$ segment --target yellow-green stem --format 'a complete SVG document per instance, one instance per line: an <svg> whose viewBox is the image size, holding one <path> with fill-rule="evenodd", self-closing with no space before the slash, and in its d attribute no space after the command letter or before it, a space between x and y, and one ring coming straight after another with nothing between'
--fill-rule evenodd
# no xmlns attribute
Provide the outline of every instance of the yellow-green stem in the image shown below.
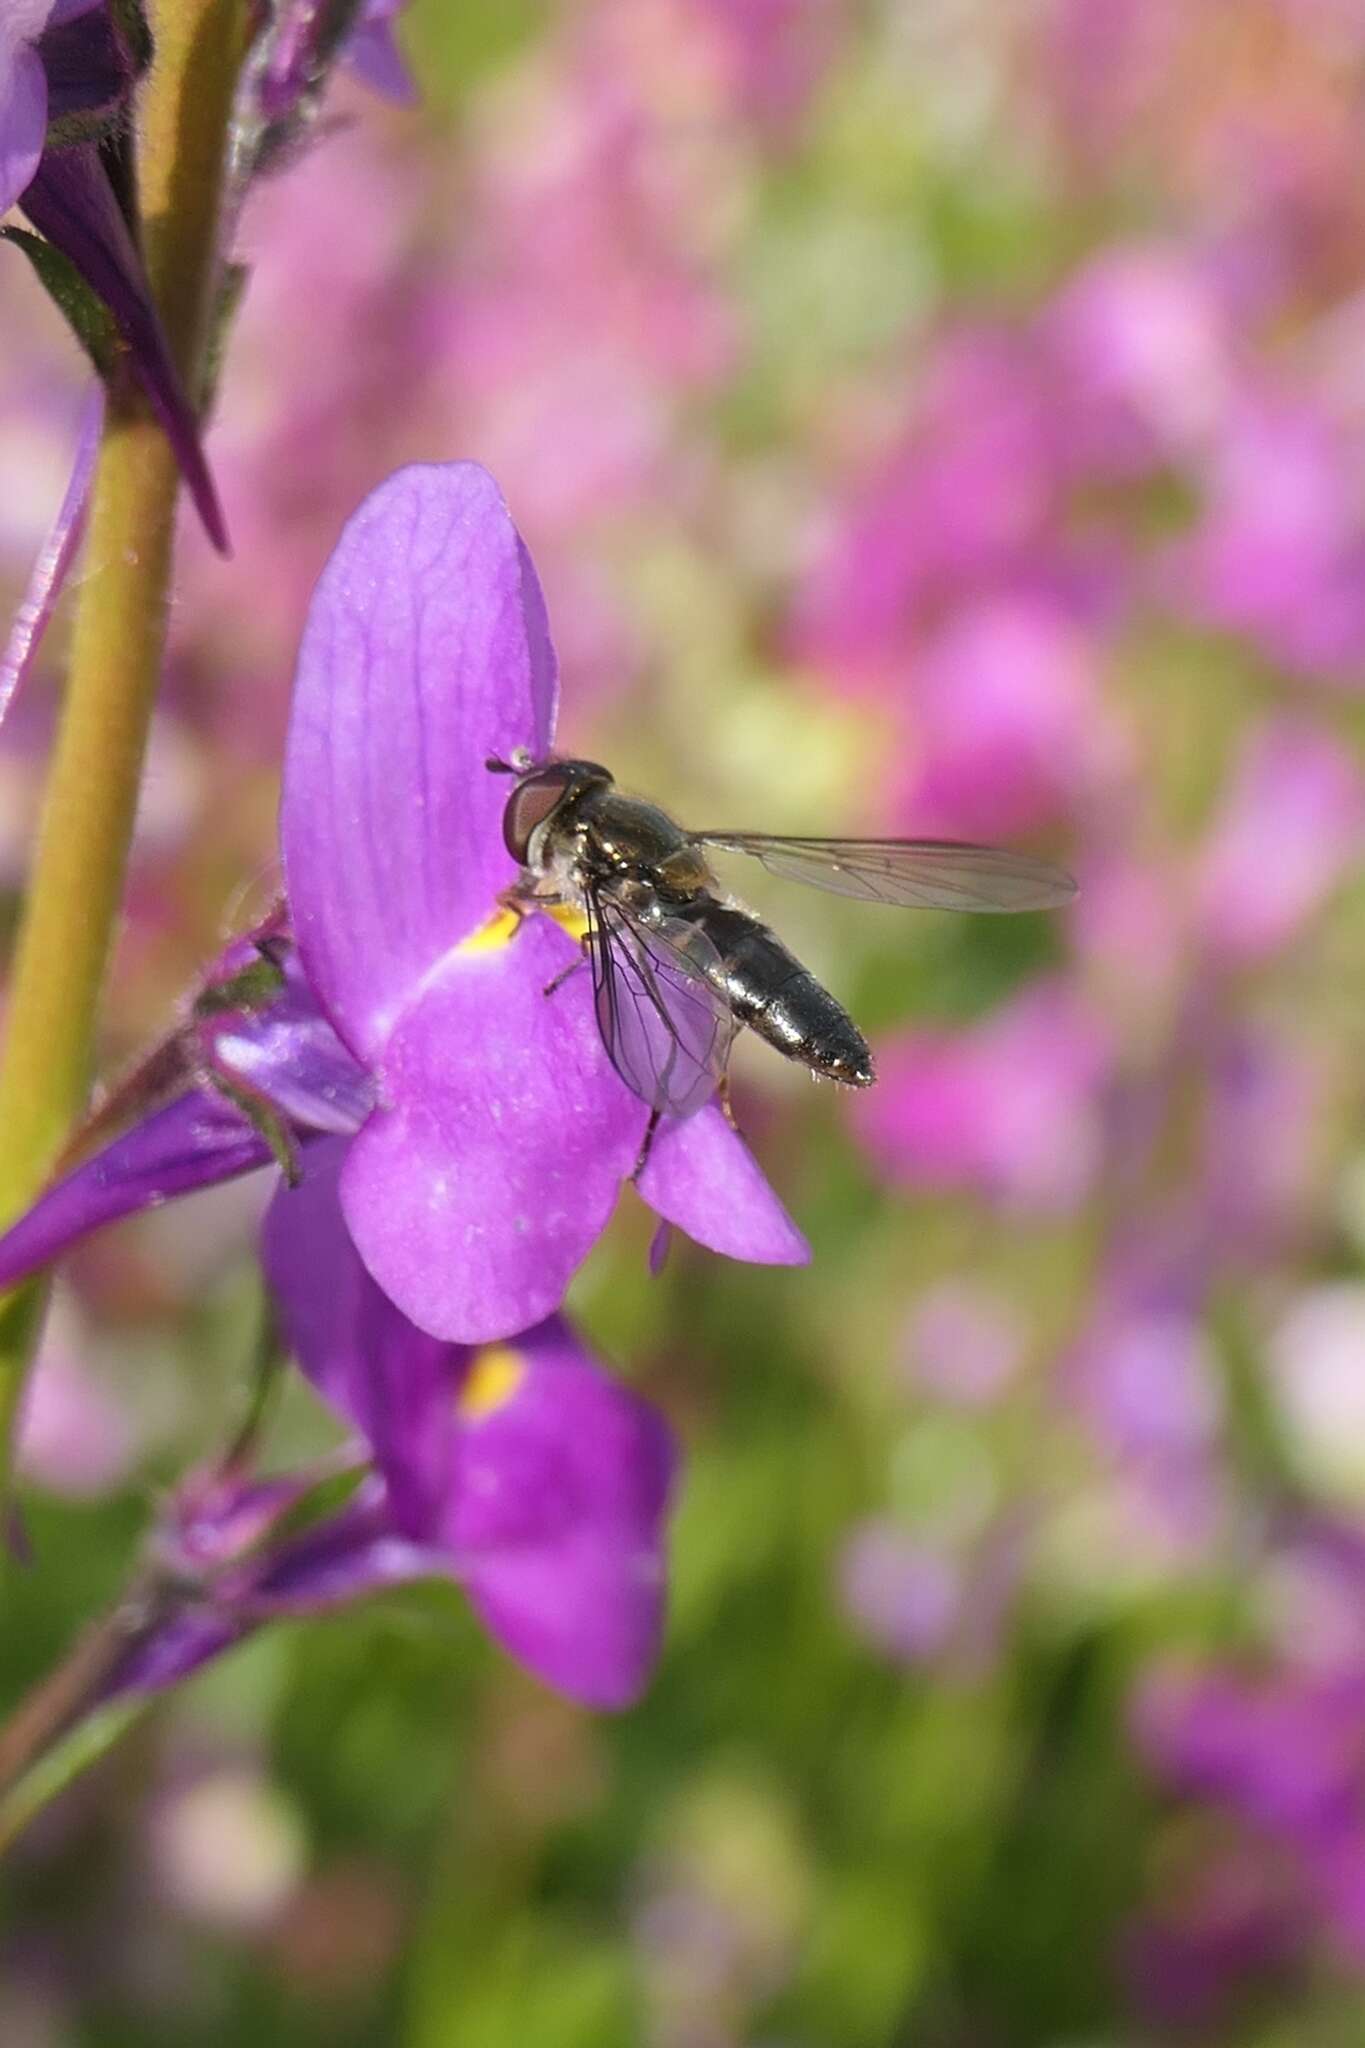
<svg viewBox="0 0 1365 2048"><path fill-rule="evenodd" d="M117 921L151 715L164 648L178 474L170 444L140 398L128 397L110 405L92 496L84 576L75 617L69 671L10 984L7 1036L0 1071L0 1223L21 1209L43 1183L88 1094L100 994ZM242 0L161 0L150 9L157 53L139 102L138 165L149 275L186 388L196 389L216 276L216 243L227 125L243 44ZM12 1433L40 1313L35 1292L27 1290L0 1303L0 1490L7 1481Z"/></svg>

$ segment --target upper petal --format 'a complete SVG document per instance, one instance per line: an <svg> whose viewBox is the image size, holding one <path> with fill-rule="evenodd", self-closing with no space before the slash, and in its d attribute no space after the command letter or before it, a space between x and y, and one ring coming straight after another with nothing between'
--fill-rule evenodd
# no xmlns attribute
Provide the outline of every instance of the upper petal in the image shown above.
<svg viewBox="0 0 1365 2048"><path fill-rule="evenodd" d="M9 210L30 183L41 159L47 123L47 88L42 64L35 50L25 44L8 51L0 44L0 215Z"/></svg>
<svg viewBox="0 0 1365 2048"><path fill-rule="evenodd" d="M361 1255L380 1285L419 1326L466 1343L490 1342L532 1325L560 1304L572 1274L604 1227L641 1140L647 1113L611 1070L596 1026L589 974L577 973L548 998L544 987L575 958L573 943L551 919L535 915L508 945L456 954L391 1035L379 1073L382 1104L350 1146L341 1177L342 1208Z"/></svg>
<svg viewBox="0 0 1365 2048"><path fill-rule="evenodd" d="M481 921L516 871L503 847L500 822L508 785L484 766L488 756L547 751L553 726L555 667L539 583L497 487L481 466L458 464L404 468L370 495L348 524L314 593L299 659L285 767L281 823L283 854L295 932L309 976L352 1048L370 1057L380 1050L398 1012L443 955Z"/></svg>
<svg viewBox="0 0 1365 2048"><path fill-rule="evenodd" d="M468 1402L457 1435L444 1543L478 1613L505 1648L550 1684L595 1707L622 1707L637 1697L656 1659L663 1623L665 1587L664 1535L675 1461L671 1435L658 1413L601 1370L562 1320L555 1317L521 1339L511 1355L510 1392L490 1407Z"/></svg>
<svg viewBox="0 0 1365 2048"><path fill-rule="evenodd" d="M655 1211L707 1248L731 1257L764 1264L799 1265L809 1262L809 1244L793 1222L743 1140L726 1119L719 1106L712 1103L687 1120L661 1125L639 1183L640 1193Z"/></svg>

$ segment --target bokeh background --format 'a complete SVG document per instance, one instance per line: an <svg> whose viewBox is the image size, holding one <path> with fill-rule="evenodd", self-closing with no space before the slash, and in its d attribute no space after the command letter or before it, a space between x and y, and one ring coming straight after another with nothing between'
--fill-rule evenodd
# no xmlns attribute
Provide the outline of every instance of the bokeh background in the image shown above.
<svg viewBox="0 0 1365 2048"><path fill-rule="evenodd" d="M171 651L106 1033L111 1066L154 1033L270 870L280 737L305 599L346 513L398 461L476 455L496 472L541 567L565 669L561 734L698 823L942 833L1033 846L1073 865L1084 893L1068 917L970 921L841 905L774 884L751 892L874 1038L882 1082L853 1100L745 1049L737 1062L741 1119L816 1249L807 1273L741 1269L683 1245L651 1280L646 1213L629 1199L572 1296L592 1341L667 1412L687 1446L666 1657L647 1699L617 1721L554 1700L487 1646L455 1600L413 1595L263 1636L167 1700L32 1829L0 1877L0 2038L7 2048L308 2048L1125 2048L1151 2042L1338 2048L1365 2041L1365 705L1365 8L1336 0L415 0L401 26L423 97L415 114L341 91L311 149L256 195L241 229L251 280L211 443L237 551L222 565L186 521ZM97 1238L64 1273L23 1440L34 1564L8 1577L0 1688L13 1701L123 1580L167 1483L222 1442L246 1401L260 1181L223 1190ZM11 606L64 480L82 388L72 349L9 258L0 375L0 597ZM0 921L12 927L63 646L61 627L0 741ZM305 1388L289 1387L271 1437L280 1461L333 1440Z"/></svg>

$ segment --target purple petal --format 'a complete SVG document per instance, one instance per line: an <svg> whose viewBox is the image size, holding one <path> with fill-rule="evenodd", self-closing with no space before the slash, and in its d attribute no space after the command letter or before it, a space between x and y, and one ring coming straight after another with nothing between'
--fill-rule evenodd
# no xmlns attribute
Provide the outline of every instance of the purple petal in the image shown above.
<svg viewBox="0 0 1365 2048"><path fill-rule="evenodd" d="M251 1624L209 1604L184 1606L167 1615L155 1628L133 1643L107 1677L101 1693L105 1702L129 1693L155 1693L179 1682L243 1638Z"/></svg>
<svg viewBox="0 0 1365 2048"><path fill-rule="evenodd" d="M45 631L77 553L83 536L89 491L99 445L103 416L103 391L97 384L83 406L74 467L56 518L38 556L0 658L0 725L35 659Z"/></svg>
<svg viewBox="0 0 1365 2048"><path fill-rule="evenodd" d="M658 1132L638 1187L642 1196L659 1215L708 1248L730 1257L763 1264L800 1265L810 1262L809 1245L787 1213L743 1140L728 1122L718 1105L712 1104L686 1120L663 1125Z"/></svg>
<svg viewBox="0 0 1365 2048"><path fill-rule="evenodd" d="M383 1488L377 1481L369 1483L344 1510L277 1552L237 1596L239 1608L257 1618L314 1612L432 1574L431 1556L396 1534L388 1518Z"/></svg>
<svg viewBox="0 0 1365 2048"><path fill-rule="evenodd" d="M150 291L142 261L130 234L95 144L85 144L47 152L23 195L23 206L34 226L66 256L92 291L104 302L129 347L132 364L153 409L175 451L177 462L211 540L221 551L226 551L226 532L215 488L202 452L198 422L175 367Z"/></svg>
<svg viewBox="0 0 1365 2048"><path fill-rule="evenodd" d="M9 210L26 190L37 171L42 154L47 122L47 86L42 64L35 50L22 44L7 54L0 49L0 216Z"/></svg>
<svg viewBox="0 0 1365 2048"><path fill-rule="evenodd" d="M296 1189L281 1185L266 1214L262 1248L266 1275L279 1304L284 1333L302 1369L321 1394L365 1435L389 1484L394 1523L414 1536L428 1530L445 1478L452 1381L464 1367L466 1354L418 1330L385 1296L366 1271L345 1226L336 1190L347 1147L337 1140L323 1140L308 1151L303 1181Z"/></svg>
<svg viewBox="0 0 1365 2048"><path fill-rule="evenodd" d="M370 89L399 106L410 107L417 105L419 96L414 80L387 19L374 19L360 24L349 39L343 52L343 60L348 70Z"/></svg>
<svg viewBox="0 0 1365 2048"><path fill-rule="evenodd" d="M360 1128L373 1107L373 1087L369 1075L358 1065L321 1014L294 953L285 961L285 991L262 1012L243 1014L237 1022L214 1030L212 1040L214 1063L269 1098L290 1121L309 1130L348 1135Z"/></svg>
<svg viewBox="0 0 1365 2048"><path fill-rule="evenodd" d="M575 956L574 944L554 921L537 915L526 921L510 944L456 954L393 1033L379 1072L382 1103L350 1148L341 1178L342 1208L361 1255L381 1287L419 1326L463 1343L485 1343L530 1326L560 1304L571 1275L604 1227L638 1148L647 1113L613 1074L595 1024L589 975L580 972L547 999L543 989Z"/></svg>
<svg viewBox="0 0 1365 2048"><path fill-rule="evenodd" d="M50 1187L0 1240L0 1288L6 1288L52 1262L91 1231L111 1221L206 1186L235 1177L265 1163L271 1157L266 1143L222 1096L196 1089L151 1115Z"/></svg>
<svg viewBox="0 0 1365 2048"><path fill-rule="evenodd" d="M511 1355L523 1373L509 1397L465 1420L458 1436L451 1509L444 1533L458 1573L484 1623L505 1648L548 1683L590 1705L619 1709L638 1697L658 1654L665 1599L664 1533L675 1461L670 1433L654 1410L599 1370L558 1317L525 1336Z"/></svg>
<svg viewBox="0 0 1365 2048"><path fill-rule="evenodd" d="M348 1043L365 1056L377 1055L401 1010L444 955L483 921L517 871L502 846L501 820L508 782L485 768L487 756L547 751L554 721L555 663L536 575L494 482L478 465L405 468L372 493L347 525L312 600L296 678L284 782L281 840L295 931L309 977Z"/></svg>

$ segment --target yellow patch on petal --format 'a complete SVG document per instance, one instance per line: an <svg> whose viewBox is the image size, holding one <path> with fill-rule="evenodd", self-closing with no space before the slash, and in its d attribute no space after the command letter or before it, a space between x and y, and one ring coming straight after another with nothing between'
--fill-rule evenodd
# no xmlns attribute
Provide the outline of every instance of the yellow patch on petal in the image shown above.
<svg viewBox="0 0 1365 2048"><path fill-rule="evenodd" d="M462 941L457 950L461 953L482 953L496 950L510 943L524 918L511 909L501 908ZM587 930L587 919L582 911L571 905L547 905L536 913L550 916L575 940L581 941Z"/></svg>
<svg viewBox="0 0 1365 2048"><path fill-rule="evenodd" d="M515 1396L526 1376L527 1366L525 1359L515 1350L506 1346L490 1346L478 1351L457 1395L457 1408L465 1420L481 1420L496 1412Z"/></svg>

